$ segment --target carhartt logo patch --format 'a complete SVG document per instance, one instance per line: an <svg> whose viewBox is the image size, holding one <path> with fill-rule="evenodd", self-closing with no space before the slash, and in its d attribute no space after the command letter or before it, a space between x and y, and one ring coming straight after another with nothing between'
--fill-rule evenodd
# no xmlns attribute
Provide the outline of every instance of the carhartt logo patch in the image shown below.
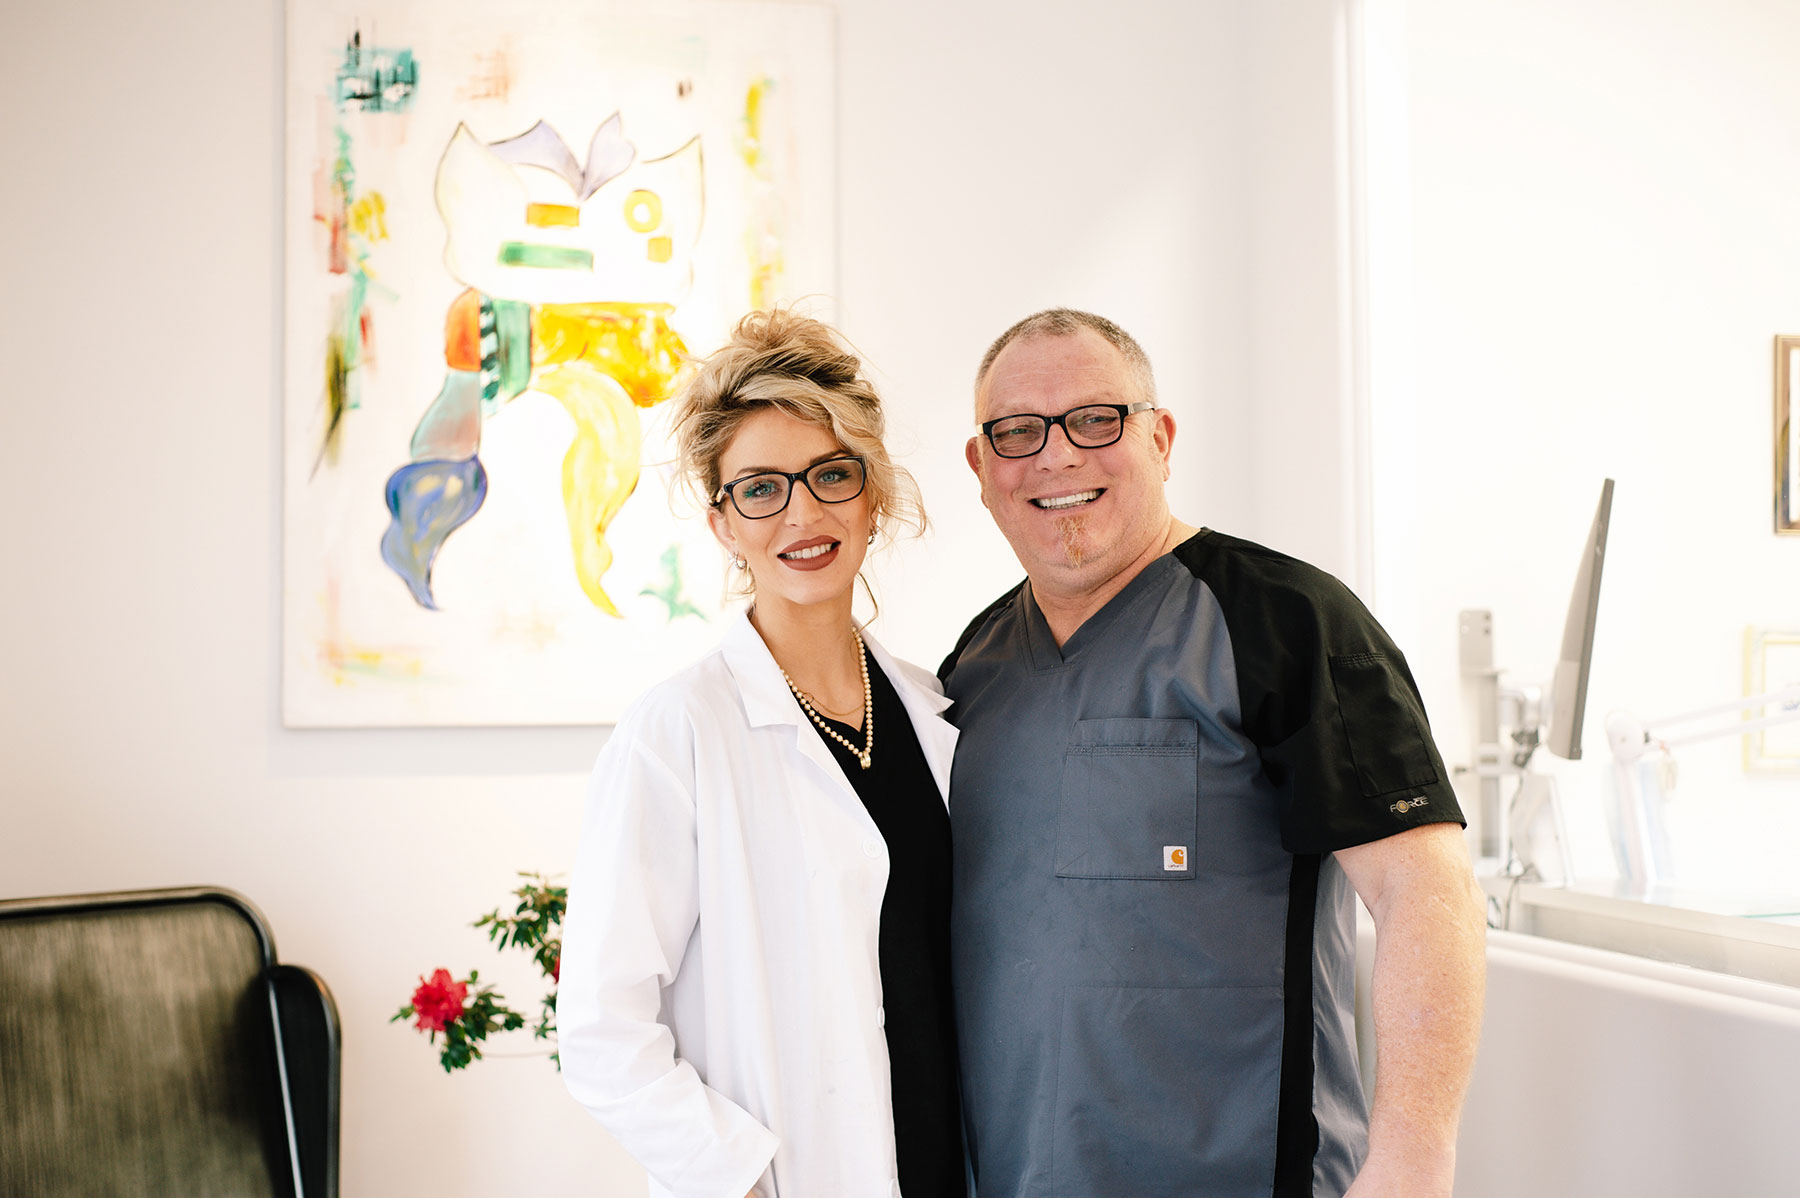
<svg viewBox="0 0 1800 1198"><path fill-rule="evenodd" d="M1427 799L1422 796L1415 796L1408 799L1402 799L1390 805L1390 811L1399 815L1404 815L1410 810L1428 805Z"/></svg>
<svg viewBox="0 0 1800 1198"><path fill-rule="evenodd" d="M1186 846L1163 846L1165 871L1185 871L1188 867L1188 851Z"/></svg>

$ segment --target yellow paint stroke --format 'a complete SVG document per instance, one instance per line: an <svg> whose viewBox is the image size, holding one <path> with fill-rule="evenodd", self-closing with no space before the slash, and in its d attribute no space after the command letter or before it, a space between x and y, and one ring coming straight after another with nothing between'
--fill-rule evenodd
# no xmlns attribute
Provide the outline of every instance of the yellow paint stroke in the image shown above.
<svg viewBox="0 0 1800 1198"><path fill-rule="evenodd" d="M579 360L594 364L624 389L634 404L648 409L672 395L687 347L666 321L672 306L611 303L586 304L543 304L532 308L531 347L533 369Z"/></svg>
<svg viewBox="0 0 1800 1198"><path fill-rule="evenodd" d="M526 224L536 227L580 227L580 209L576 206L534 202L527 205Z"/></svg>
<svg viewBox="0 0 1800 1198"><path fill-rule="evenodd" d="M624 207L624 220L633 231L643 233L654 231L662 223L663 207L660 198L655 192L640 188L628 194Z"/></svg>
<svg viewBox="0 0 1800 1198"><path fill-rule="evenodd" d="M491 639L522 644L537 652L541 652L549 648L552 643L559 639L559 632L556 620L540 611L535 611L525 614L504 613L496 622Z"/></svg>
<svg viewBox="0 0 1800 1198"><path fill-rule="evenodd" d="M646 251L647 257L651 262L666 263L671 260L673 252L673 246L671 238L658 236L650 238L647 243Z"/></svg>
<svg viewBox="0 0 1800 1198"><path fill-rule="evenodd" d="M385 197L379 192L371 192L355 200L348 211L350 229L369 242L386 241L389 237L386 219Z"/></svg>
<svg viewBox="0 0 1800 1198"><path fill-rule="evenodd" d="M754 174L760 174L761 160L763 109L764 101L772 81L765 78L752 84L747 91L745 100L743 137L740 147L740 155L747 168Z"/></svg>
<svg viewBox="0 0 1800 1198"><path fill-rule="evenodd" d="M642 439L637 409L655 406L674 392L687 347L667 322L671 305L596 304L538 304L531 311L532 388L559 400L576 425L576 436L563 462L563 492L578 580L591 601L608 615L620 614L601 583L614 557L605 540L608 526L637 485Z"/></svg>
<svg viewBox="0 0 1800 1198"><path fill-rule="evenodd" d="M377 649L358 648L341 643L320 646L321 663L327 668L332 683L340 687L352 684L359 678L411 681L423 678L423 661L415 656L396 656Z"/></svg>
<svg viewBox="0 0 1800 1198"><path fill-rule="evenodd" d="M617 617L620 613L601 583L614 555L606 542L606 530L636 485L641 461L641 429L636 404L623 386L591 361L577 358L534 373L533 388L559 401L577 426L575 437L565 456L562 471L563 493L578 581L592 603L604 613Z"/></svg>
<svg viewBox="0 0 1800 1198"><path fill-rule="evenodd" d="M543 304L532 308L532 388L560 401L576 425L576 434L563 462L563 493L578 581L594 605L609 615L620 615L601 583L614 557L606 542L607 528L638 483L642 438L637 408L649 408L673 394L687 347L667 323L670 305L604 304Z"/></svg>
<svg viewBox="0 0 1800 1198"><path fill-rule="evenodd" d="M770 308L779 298L785 265L783 261L779 203L771 178L770 165L764 151L765 139L764 117L767 97L775 81L766 77L752 84L746 91L739 153L751 178L751 216L745 230L745 250L750 271L749 298L752 309Z"/></svg>

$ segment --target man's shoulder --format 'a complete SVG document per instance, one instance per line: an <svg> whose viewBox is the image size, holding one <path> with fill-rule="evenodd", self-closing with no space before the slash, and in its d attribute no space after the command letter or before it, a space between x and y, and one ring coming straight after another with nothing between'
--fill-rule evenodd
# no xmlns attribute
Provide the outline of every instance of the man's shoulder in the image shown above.
<svg viewBox="0 0 1800 1198"><path fill-rule="evenodd" d="M1267 546L1211 529L1203 529L1174 549L1173 554L1195 576L1216 590L1221 588L1293 592L1337 598L1351 594L1346 586L1331 573L1306 561Z"/></svg>
<svg viewBox="0 0 1800 1198"><path fill-rule="evenodd" d="M964 651L970 643L991 620L1010 609L1016 603L1026 583L1022 580L981 610L967 625L950 652L939 666L937 675L941 683L947 686L950 674Z"/></svg>
<svg viewBox="0 0 1800 1198"><path fill-rule="evenodd" d="M1273 631L1326 627L1357 627L1373 622L1373 617L1347 585L1323 568L1261 544L1209 529L1204 529L1174 550L1175 557L1214 594L1230 625L1246 620L1275 625Z"/></svg>

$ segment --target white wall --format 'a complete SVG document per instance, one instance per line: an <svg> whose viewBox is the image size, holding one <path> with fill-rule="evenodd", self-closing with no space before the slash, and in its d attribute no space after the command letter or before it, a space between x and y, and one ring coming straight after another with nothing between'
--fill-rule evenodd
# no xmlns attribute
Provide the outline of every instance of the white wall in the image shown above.
<svg viewBox="0 0 1800 1198"><path fill-rule="evenodd" d="M0 896L216 883L242 890L268 913L282 957L317 968L335 989L345 1024L343 1166L346 1195L641 1194L641 1176L571 1102L542 1060L493 1060L447 1078L416 1033L385 1023L422 970L478 967L517 999L531 999L524 976L465 924L503 899L515 869L565 868L585 774L604 729L286 732L278 719L281 4L71 2L10 11L0 49L0 101L14 181L0 207L0 333L10 374L0 630ZM1181 419L1174 501L1187 518L1262 537L1343 569L1346 533L1318 513L1342 511L1347 474L1330 423L1346 419L1337 379L1335 200L1330 192L1332 10L1327 0L1271 8L1248 0L1091 5L845 1L839 17L842 323L879 369L936 528L882 571L882 635L902 652L935 664L965 616L1020 576L961 463L971 374L984 343L1018 315L1057 302L1097 308L1135 330L1158 363L1162 394Z"/></svg>
<svg viewBox="0 0 1800 1198"><path fill-rule="evenodd" d="M1105 313L1139 337L1155 363L1160 401L1178 417L1171 501L1182 518L1270 542L1352 577L1349 477L1337 432L1349 419L1339 380L1333 0L1267 5L1238 0L1110 5L1100 21L1089 3L840 5L842 324L880 371L899 445L925 490L934 530L879 568L880 636L904 653L935 665L972 613L1023 575L984 512L961 448L972 431L972 374L986 345L1014 319L1061 303Z"/></svg>
<svg viewBox="0 0 1800 1198"><path fill-rule="evenodd" d="M1619 706L1651 719L1741 695L1745 625L1800 627L1800 541L1771 535L1771 338L1800 329L1800 230L1792 211L1800 186L1800 145L1791 134L1800 88L1788 51L1800 38L1800 7L1774 0L1695 0L1653 5L1613 0L1434 0L1408 5L1378 51L1406 72L1406 111L1377 131L1390 149L1375 201L1389 212L1410 210L1410 246L1390 240L1374 265L1389 294L1408 291L1414 325L1397 318L1377 326L1377 351L1404 360L1396 385L1376 390L1377 561L1382 613L1410 654L1444 745L1462 757L1454 614L1466 606L1495 610L1497 660L1527 681L1546 680L1559 645L1569 590L1603 476L1618 479L1582 763L1560 769L1584 872L1611 868L1600 816L1605 712ZM1738 739L1684 749L1673 819L1683 880L1716 888L1800 890L1790 851L1800 840L1800 784L1743 776Z"/></svg>

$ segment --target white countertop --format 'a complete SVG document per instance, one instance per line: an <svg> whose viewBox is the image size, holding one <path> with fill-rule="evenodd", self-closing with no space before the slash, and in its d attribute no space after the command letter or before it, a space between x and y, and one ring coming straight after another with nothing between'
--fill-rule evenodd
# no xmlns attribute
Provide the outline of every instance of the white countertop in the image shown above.
<svg viewBox="0 0 1800 1198"><path fill-rule="evenodd" d="M1767 895L1728 896L1662 886L1635 895L1613 880L1578 882L1571 886L1551 886L1490 874L1479 879L1490 898L1490 923L1504 930L1755 980L1800 988L1800 897Z"/></svg>

